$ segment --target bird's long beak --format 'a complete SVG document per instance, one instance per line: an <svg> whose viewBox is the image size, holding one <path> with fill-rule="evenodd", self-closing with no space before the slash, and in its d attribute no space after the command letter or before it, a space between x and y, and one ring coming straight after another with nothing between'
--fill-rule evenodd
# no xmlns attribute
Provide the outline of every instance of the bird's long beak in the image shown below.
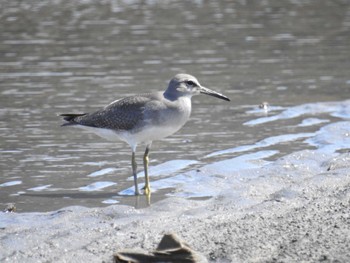
<svg viewBox="0 0 350 263"><path fill-rule="evenodd" d="M230 101L230 99L222 94L221 94L217 92L201 86L199 92L200 90L200 93L208 95L221 99L228 101Z"/></svg>

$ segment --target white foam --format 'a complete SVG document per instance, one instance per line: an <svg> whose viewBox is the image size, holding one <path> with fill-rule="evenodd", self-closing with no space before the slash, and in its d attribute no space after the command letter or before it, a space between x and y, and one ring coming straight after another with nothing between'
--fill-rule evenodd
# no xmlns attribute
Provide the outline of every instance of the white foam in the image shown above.
<svg viewBox="0 0 350 263"><path fill-rule="evenodd" d="M106 169L99 170L92 173L87 176L90 177L96 177L112 173L118 170L115 168L104 168Z"/></svg>
<svg viewBox="0 0 350 263"><path fill-rule="evenodd" d="M339 102L328 102L312 103L304 104L293 107L291 107L276 115L254 119L244 123L244 125L253 126L270 122L280 120L296 118L305 115L310 115L329 114L332 116L343 118L350 118L350 100Z"/></svg>
<svg viewBox="0 0 350 263"><path fill-rule="evenodd" d="M13 186L17 185L22 184L22 181L18 180L16 181L11 181L0 184L0 187L4 187Z"/></svg>
<svg viewBox="0 0 350 263"><path fill-rule="evenodd" d="M326 119L312 118L308 118L306 119L305 119L299 124L296 126L303 127L304 127L316 125L329 122L330 121Z"/></svg>
<svg viewBox="0 0 350 263"><path fill-rule="evenodd" d="M267 138L250 145L244 145L228 149L215 152L212 153L205 156L205 158L231 153L236 153L254 150L260 148L268 147L271 146L287 142L314 136L316 134L314 133L298 133L296 134L287 134L269 137Z"/></svg>
<svg viewBox="0 0 350 263"><path fill-rule="evenodd" d="M26 190L35 191L41 191L46 189L52 186L51 184L47 185L46 185L35 187L28 189Z"/></svg>

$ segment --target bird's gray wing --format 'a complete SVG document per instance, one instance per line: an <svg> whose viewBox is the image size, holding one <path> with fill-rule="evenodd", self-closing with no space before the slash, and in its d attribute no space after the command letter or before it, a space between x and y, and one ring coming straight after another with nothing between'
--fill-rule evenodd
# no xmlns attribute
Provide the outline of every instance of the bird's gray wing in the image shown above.
<svg viewBox="0 0 350 263"><path fill-rule="evenodd" d="M86 114L81 116L78 116L72 120L76 124L99 128L104 128L116 130L130 130L142 124L144 116L144 110L145 106L151 99L146 95L142 96L141 95L137 96L133 96L118 100L110 104L104 108L95 112Z"/></svg>

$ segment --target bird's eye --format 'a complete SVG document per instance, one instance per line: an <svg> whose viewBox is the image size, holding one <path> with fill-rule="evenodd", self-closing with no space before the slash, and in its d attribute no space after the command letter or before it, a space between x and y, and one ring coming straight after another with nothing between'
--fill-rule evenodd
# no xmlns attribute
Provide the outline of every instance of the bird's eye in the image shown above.
<svg viewBox="0 0 350 263"><path fill-rule="evenodd" d="M193 81L189 80L185 83L187 83L187 85L192 86L196 86L196 85Z"/></svg>

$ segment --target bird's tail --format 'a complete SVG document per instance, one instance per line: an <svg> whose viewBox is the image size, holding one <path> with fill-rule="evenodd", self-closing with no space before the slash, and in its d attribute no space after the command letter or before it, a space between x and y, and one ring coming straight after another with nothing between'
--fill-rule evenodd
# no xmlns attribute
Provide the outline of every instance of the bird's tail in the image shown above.
<svg viewBox="0 0 350 263"><path fill-rule="evenodd" d="M68 121L60 126L66 126L78 124L75 122L75 118L82 116L84 116L87 114L85 113L81 114L60 114L57 116L64 117L62 118L66 121Z"/></svg>

